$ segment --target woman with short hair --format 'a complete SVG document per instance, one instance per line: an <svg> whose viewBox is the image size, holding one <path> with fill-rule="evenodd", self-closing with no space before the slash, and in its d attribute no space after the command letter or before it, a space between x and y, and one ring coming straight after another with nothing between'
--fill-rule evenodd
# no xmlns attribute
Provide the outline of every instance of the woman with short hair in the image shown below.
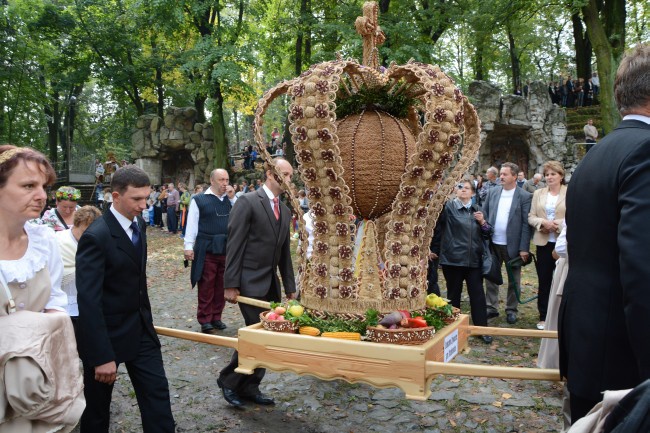
<svg viewBox="0 0 650 433"><path fill-rule="evenodd" d="M456 197L445 204L437 223L431 248L431 257L439 260L447 286L447 295L454 307L460 308L461 296L464 281L467 286L467 291L469 296L472 321L475 326L487 326L487 311L485 293L483 288L482 265L482 257L484 249L484 240L488 238L490 232L481 228L478 222L483 217L479 207L472 203L472 197L477 193L474 183L468 179L457 184ZM485 335L481 339L487 344L493 341L491 336Z"/></svg>
<svg viewBox="0 0 650 433"><path fill-rule="evenodd" d="M545 324L552 280L555 267L555 260L552 256L557 237L560 233L566 210L566 204L565 200L567 187L564 183L565 170L559 161L548 161L543 166L543 172L546 183L546 187L536 190L532 196L531 207L528 217L528 223L535 229L532 241L536 245L537 269L539 283L538 296L538 303L539 321L536 328L543 330Z"/></svg>

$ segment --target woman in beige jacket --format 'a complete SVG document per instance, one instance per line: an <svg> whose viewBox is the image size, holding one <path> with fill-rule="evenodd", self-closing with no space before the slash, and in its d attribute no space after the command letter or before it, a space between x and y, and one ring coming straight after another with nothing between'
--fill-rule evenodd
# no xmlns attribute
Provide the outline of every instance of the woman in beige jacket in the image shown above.
<svg viewBox="0 0 650 433"><path fill-rule="evenodd" d="M528 222L534 229L533 242L536 246L538 281L539 279L538 300L539 321L537 329L544 329L553 274L555 267L555 261L552 256L557 237L561 230L561 225L565 216L566 208L565 198L567 188L564 184L564 176L565 172L563 166L558 161L548 161L543 166L543 172L546 182L546 187L535 191L532 199Z"/></svg>

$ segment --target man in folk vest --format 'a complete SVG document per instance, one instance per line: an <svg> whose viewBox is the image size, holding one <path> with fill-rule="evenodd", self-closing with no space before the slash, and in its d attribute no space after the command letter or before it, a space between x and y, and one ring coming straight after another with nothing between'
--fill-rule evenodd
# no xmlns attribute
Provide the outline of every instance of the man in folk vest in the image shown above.
<svg viewBox="0 0 650 433"><path fill-rule="evenodd" d="M224 276L226 256L226 246L230 211L236 200L234 188L229 184L229 175L225 169L216 169L211 172L210 180L211 186L202 194L194 196L189 207L184 245L184 259L192 261L191 274L191 283L193 288L198 283L198 299L197 318L203 333L214 334L219 330L223 330L227 326L220 320L225 305L224 294Z"/></svg>

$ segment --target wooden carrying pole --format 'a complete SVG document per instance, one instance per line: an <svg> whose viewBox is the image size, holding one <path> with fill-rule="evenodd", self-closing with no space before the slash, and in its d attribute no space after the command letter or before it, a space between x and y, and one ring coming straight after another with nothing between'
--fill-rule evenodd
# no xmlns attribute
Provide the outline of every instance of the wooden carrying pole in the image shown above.
<svg viewBox="0 0 650 433"><path fill-rule="evenodd" d="M242 296L238 296L237 298L237 302L243 303L249 305L267 309L271 308L269 302L251 298Z"/></svg>
<svg viewBox="0 0 650 433"><path fill-rule="evenodd" d="M441 374L480 377L485 377L509 379L543 380L554 381L561 381L559 370L555 369L548 369L526 368L496 366L448 363L433 361L426 361L426 377Z"/></svg>
<svg viewBox="0 0 650 433"><path fill-rule="evenodd" d="M179 330L171 328L156 326L154 327L157 333L161 335L214 345L237 349L238 343L238 338L220 336L189 331ZM247 297L239 296L236 301L262 308L270 309L270 303L268 302Z"/></svg>
<svg viewBox="0 0 650 433"><path fill-rule="evenodd" d="M489 327L468 326L469 335L484 335L507 336L523 337L542 338L550 338L557 339L558 337L557 331L546 331L526 329Z"/></svg>
<svg viewBox="0 0 650 433"><path fill-rule="evenodd" d="M179 338L192 341L237 349L238 342L238 338L220 336L201 333L196 332L186 331L163 327L155 326L155 329L158 334L171 337Z"/></svg>

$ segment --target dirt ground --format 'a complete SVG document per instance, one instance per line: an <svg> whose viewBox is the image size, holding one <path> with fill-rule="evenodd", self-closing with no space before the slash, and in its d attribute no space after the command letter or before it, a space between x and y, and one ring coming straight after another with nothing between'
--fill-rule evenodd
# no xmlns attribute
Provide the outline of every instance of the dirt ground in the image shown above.
<svg viewBox="0 0 650 433"><path fill-rule="evenodd" d="M276 398L277 405L271 407L247 406L245 410L234 410L224 401L216 384L218 373L230 359L231 349L161 336L162 351L171 394L172 408L179 432L289 433L352 432L526 432L552 432L561 430L561 384L551 382L455 377L437 377L432 384L432 396L424 402L406 400L402 391L395 388L377 389L365 384L349 384L343 381L323 381L313 377L267 371L262 390ZM199 332L200 328L196 320L196 292L189 285L189 269L183 268L182 239L151 228L148 232L149 251L148 264L149 293L156 325ZM490 346L477 339L471 339L469 351L459 355L454 362L499 365L534 367L540 341L532 339L496 337ZM136 398L125 369L121 365L114 392L111 413L111 432L142 432ZM223 320L228 326L223 335L236 336L238 328L243 325L237 306L227 305ZM537 320L536 303L521 305L517 327L533 329ZM521 279L527 295L531 295L536 284L535 270L528 266ZM503 312L500 317L491 321L490 326L507 326ZM463 312L469 312L469 302L463 302Z"/></svg>

